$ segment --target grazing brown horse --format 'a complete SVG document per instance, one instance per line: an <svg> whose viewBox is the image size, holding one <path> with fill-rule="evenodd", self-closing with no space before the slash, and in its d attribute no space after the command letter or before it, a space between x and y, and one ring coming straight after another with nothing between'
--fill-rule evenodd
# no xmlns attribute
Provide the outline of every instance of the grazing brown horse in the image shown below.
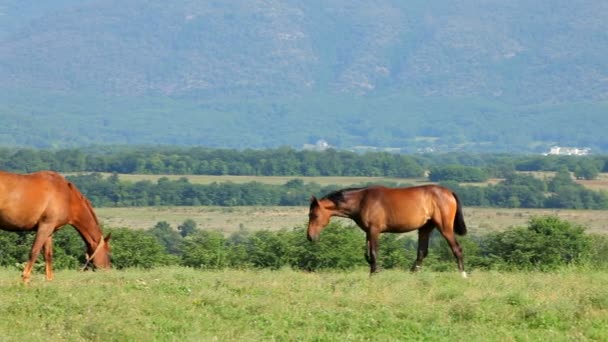
<svg viewBox="0 0 608 342"><path fill-rule="evenodd" d="M436 227L447 241L457 261L459 270L466 279L463 263L463 255L454 233L464 236L467 232L460 202L456 194L447 188L436 185L424 185L415 187L399 188L389 188L381 186L374 186L362 188L352 188L335 191L320 199L311 198L307 236L310 241L316 241L321 231L329 222L332 216L351 218L365 232L367 241L366 259L370 265L370 273L375 273L377 269L377 257L378 241L380 233L399 233L417 230L419 237L417 258L411 270L417 272L428 252L428 245L431 232Z"/></svg>
<svg viewBox="0 0 608 342"><path fill-rule="evenodd" d="M110 268L109 245L110 234L104 238L97 218L90 203L75 186L58 173L50 171L42 171L30 174L17 174L0 171L0 229L11 231L36 231L36 237L31 249L30 256L23 272L23 282L29 282L33 266L42 248L46 265L46 280L53 280L52 261L52 234L66 224L70 224L76 229L87 245L87 264L92 261L95 266L101 268Z"/></svg>

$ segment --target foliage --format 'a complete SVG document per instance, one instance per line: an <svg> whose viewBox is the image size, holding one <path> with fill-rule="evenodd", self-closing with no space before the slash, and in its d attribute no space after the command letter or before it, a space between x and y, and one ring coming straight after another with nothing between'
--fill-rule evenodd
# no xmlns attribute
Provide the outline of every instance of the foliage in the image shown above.
<svg viewBox="0 0 608 342"><path fill-rule="evenodd" d="M149 233L154 236L161 245L164 246L166 253L178 255L181 251L182 235L173 229L170 224L165 221L160 221L152 228L147 231Z"/></svg>
<svg viewBox="0 0 608 342"><path fill-rule="evenodd" d="M419 150L538 151L557 141L570 146L589 146L606 151L603 128L607 126L603 69L607 43L605 17L601 1L566 2L520 2L512 6L495 1L486 7L469 0L447 9L437 0L411 4L393 0L376 2L333 0L331 6L321 6L318 1L281 1L276 3L241 1L226 3L190 2L169 3L158 0L132 0L128 5L116 0L98 4L64 0L41 6L18 0L4 0L0 33L4 49L0 50L2 88L0 113L5 131L0 132L0 144L18 146L82 146L94 144L151 144L256 148L285 145L298 147L324 138L340 148L364 146L401 148L413 153ZM474 72L463 66L475 66Z"/></svg>
<svg viewBox="0 0 608 342"><path fill-rule="evenodd" d="M162 177L155 183L147 181L130 182L103 178L100 174L68 176L91 200L95 206L137 206L170 205L190 206L203 205L235 206L252 205L307 205L311 194L322 196L340 187L335 185L321 186L315 183L304 183L297 179L291 180L282 185L264 184L254 181L240 184L228 182L205 184L192 184L185 178L174 180ZM440 183L456 192L466 206L485 206L519 208L569 208L608 209L608 193L590 190L574 182L567 173L564 178L560 172L555 178L544 180L528 175L523 175L512 172L506 175L505 181L483 187L477 186L462 186L453 180ZM390 187L395 184L385 184Z"/></svg>
<svg viewBox="0 0 608 342"><path fill-rule="evenodd" d="M220 231L199 231L185 238L183 242L182 261L181 261L184 266L213 269L223 268L227 266L227 260L228 250L226 240Z"/></svg>
<svg viewBox="0 0 608 342"><path fill-rule="evenodd" d="M320 240L314 243L307 241L304 227L274 231L263 230L252 232L242 229L227 237L218 231L198 230L184 237L162 220L149 230L135 230L124 228L107 229L112 233L112 262L114 267L120 269L132 267L149 268L176 264L197 268L216 269L233 268L280 269L286 267L310 271L330 269L345 270L367 266L365 259L365 236L356 225L345 225L338 221L330 223L320 235ZM584 228L552 216L532 218L527 227L516 227L503 231L457 238L464 251L466 267L476 269L551 270L570 265L583 265L590 268L607 268L608 241L603 235L585 235ZM382 269L409 269L417 255L417 239L415 234L382 234L380 244L378 262ZM55 234L55 269L77 269L84 261L84 244L73 228L66 228ZM33 240L33 234L22 234L0 231L0 266L14 266L25 261ZM428 255L424 262L425 269L450 272L456 269L454 256L443 238L436 230L431 237Z"/></svg>
<svg viewBox="0 0 608 342"><path fill-rule="evenodd" d="M477 167L470 167L459 165L449 165L445 166L438 166L430 168L429 180L434 181L432 182L448 181L448 180L460 182L485 182L489 178L487 174L481 169Z"/></svg>
<svg viewBox="0 0 608 342"><path fill-rule="evenodd" d="M182 237L186 237L189 235L191 235L197 231L197 225L195 221L191 219L186 219L182 224L177 227L179 233Z"/></svg>
<svg viewBox="0 0 608 342"><path fill-rule="evenodd" d="M108 230L112 235L111 245L112 251L112 266L117 269L132 268L150 268L158 266L175 264L176 259L166 253L163 245L151 234L141 230L136 230L125 228L114 228Z"/></svg>
<svg viewBox="0 0 608 342"><path fill-rule="evenodd" d="M576 264L585 260L590 250L591 244L590 239L584 232L584 228L559 219L553 216L532 218L528 227L518 227L490 235L487 244L488 257L496 260L499 266L502 262L508 267L520 269L551 270L566 265Z"/></svg>
<svg viewBox="0 0 608 342"><path fill-rule="evenodd" d="M345 270L360 266L366 265L364 257L365 251L365 238L359 228L352 226L344 226L339 223L331 222L322 232L319 241L311 243L306 240L306 232L304 228L294 229L291 233L291 247L293 251L290 257L290 262L291 266L298 269L309 270L336 269Z"/></svg>

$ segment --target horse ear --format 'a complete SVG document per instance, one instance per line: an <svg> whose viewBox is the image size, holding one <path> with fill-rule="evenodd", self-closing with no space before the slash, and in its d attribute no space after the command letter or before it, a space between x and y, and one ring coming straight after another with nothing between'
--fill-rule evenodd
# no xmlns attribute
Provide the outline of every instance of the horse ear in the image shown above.
<svg viewBox="0 0 608 342"><path fill-rule="evenodd" d="M311 195L310 202L313 203L317 204L319 203L317 198L313 195Z"/></svg>
<svg viewBox="0 0 608 342"><path fill-rule="evenodd" d="M104 239L105 242L108 242L110 240L111 236L111 232L109 233L108 233L106 237Z"/></svg>

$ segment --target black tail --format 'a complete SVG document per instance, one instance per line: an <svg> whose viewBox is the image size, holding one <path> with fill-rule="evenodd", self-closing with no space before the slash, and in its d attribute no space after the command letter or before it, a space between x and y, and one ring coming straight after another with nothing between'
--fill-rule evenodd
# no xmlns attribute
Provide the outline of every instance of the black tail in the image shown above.
<svg viewBox="0 0 608 342"><path fill-rule="evenodd" d="M466 235L467 231L467 229L466 225L464 221L463 213L461 203L458 197L455 193L452 193L457 203L457 209L456 214L454 220L454 230L456 234L461 235Z"/></svg>

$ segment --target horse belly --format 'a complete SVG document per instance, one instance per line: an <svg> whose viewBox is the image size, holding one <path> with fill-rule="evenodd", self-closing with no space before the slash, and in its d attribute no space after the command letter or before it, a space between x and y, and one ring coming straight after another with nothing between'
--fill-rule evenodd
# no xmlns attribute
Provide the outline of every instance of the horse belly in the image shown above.
<svg viewBox="0 0 608 342"><path fill-rule="evenodd" d="M35 228L43 215L44 210L34 203L29 203L20 199L15 199L13 196L13 200L8 206L5 202L0 208L0 229L13 231L24 230L31 230Z"/></svg>
<svg viewBox="0 0 608 342"><path fill-rule="evenodd" d="M416 230L427 224L430 218L426 215L408 215L400 214L402 215L397 215L387 220L386 225L385 231L398 233L399 232L407 232L411 231Z"/></svg>

